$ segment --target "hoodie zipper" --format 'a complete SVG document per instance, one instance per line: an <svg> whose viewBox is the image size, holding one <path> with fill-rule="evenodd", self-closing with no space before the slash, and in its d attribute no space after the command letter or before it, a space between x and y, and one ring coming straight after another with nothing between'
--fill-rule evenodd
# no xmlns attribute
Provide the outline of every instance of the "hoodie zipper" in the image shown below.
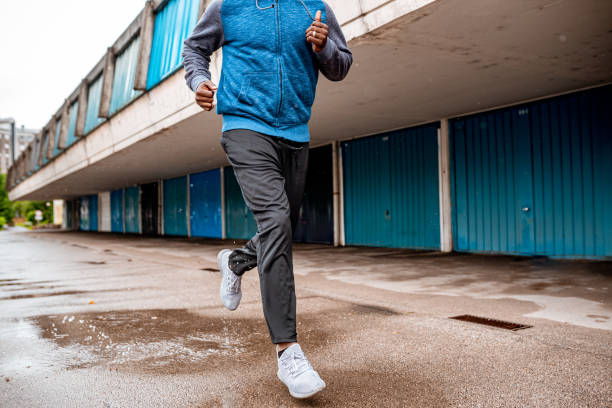
<svg viewBox="0 0 612 408"><path fill-rule="evenodd" d="M282 82L282 75L283 77L282 68L281 50L280 29L279 4L280 0L276 0L276 18L277 40L277 59L279 67L279 86L280 92L279 103L276 116L276 124L277 128L279 125L279 117L282 104L283 91Z"/></svg>

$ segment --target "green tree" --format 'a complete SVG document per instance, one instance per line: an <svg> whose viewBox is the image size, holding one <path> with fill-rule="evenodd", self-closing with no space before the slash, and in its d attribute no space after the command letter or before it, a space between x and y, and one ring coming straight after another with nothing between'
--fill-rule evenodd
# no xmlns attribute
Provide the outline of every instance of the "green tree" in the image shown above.
<svg viewBox="0 0 612 408"><path fill-rule="evenodd" d="M0 216L4 218L6 223L11 224L13 219L15 215L15 211L13 203L8 199L8 194L6 190L6 174L0 174Z"/></svg>

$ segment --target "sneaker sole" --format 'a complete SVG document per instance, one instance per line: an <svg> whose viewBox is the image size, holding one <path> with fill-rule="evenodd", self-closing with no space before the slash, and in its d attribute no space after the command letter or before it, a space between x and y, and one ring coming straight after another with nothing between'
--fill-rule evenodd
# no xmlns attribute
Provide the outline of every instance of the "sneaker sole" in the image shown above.
<svg viewBox="0 0 612 408"><path fill-rule="evenodd" d="M325 388L325 385L317 389L310 393L305 394L297 393L294 392L289 389L289 387L281 377L277 371L277 376L282 383L287 387L289 392L291 396L297 399L303 399L311 397L321 391Z"/></svg>

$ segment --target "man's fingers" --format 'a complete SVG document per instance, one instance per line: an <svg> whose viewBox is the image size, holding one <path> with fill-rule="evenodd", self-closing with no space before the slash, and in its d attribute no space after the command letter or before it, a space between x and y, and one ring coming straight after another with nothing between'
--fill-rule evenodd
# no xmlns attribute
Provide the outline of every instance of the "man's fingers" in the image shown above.
<svg viewBox="0 0 612 408"><path fill-rule="evenodd" d="M321 22L321 10L317 10L315 17L315 21L317 22Z"/></svg>
<svg viewBox="0 0 612 408"><path fill-rule="evenodd" d="M314 44L314 45L322 47L324 45L324 41L325 40L312 37L309 37L307 40L307 42Z"/></svg>
<svg viewBox="0 0 612 408"><path fill-rule="evenodd" d="M326 36L328 35L328 31L326 28L314 27L310 27L306 32L307 35L312 35L314 31L315 32L317 33L317 36L322 35Z"/></svg>
<svg viewBox="0 0 612 408"><path fill-rule="evenodd" d="M313 32L311 31L324 32L328 33L328 26L324 24L316 25L314 23L306 29L306 33Z"/></svg>
<svg viewBox="0 0 612 408"><path fill-rule="evenodd" d="M214 93L213 91L203 88L199 88L196 93L196 96L203 97L213 97Z"/></svg>
<svg viewBox="0 0 612 408"><path fill-rule="evenodd" d="M318 27L328 29L328 25L324 23L317 21L313 21L315 22L312 22L310 27Z"/></svg>

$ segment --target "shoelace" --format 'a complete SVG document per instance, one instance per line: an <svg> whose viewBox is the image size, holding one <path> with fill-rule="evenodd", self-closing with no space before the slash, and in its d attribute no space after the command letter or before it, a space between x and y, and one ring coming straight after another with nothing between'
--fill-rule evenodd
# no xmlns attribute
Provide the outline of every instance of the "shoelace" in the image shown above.
<svg viewBox="0 0 612 408"><path fill-rule="evenodd" d="M235 293L234 294L239 292L240 284L240 277L236 276L232 271L229 271L225 276L227 283L228 292L233 293Z"/></svg>
<svg viewBox="0 0 612 408"><path fill-rule="evenodd" d="M300 351L296 351L286 358L282 359L281 357L281 363L286 371L287 370L294 377L312 368L312 367L301 350Z"/></svg>

